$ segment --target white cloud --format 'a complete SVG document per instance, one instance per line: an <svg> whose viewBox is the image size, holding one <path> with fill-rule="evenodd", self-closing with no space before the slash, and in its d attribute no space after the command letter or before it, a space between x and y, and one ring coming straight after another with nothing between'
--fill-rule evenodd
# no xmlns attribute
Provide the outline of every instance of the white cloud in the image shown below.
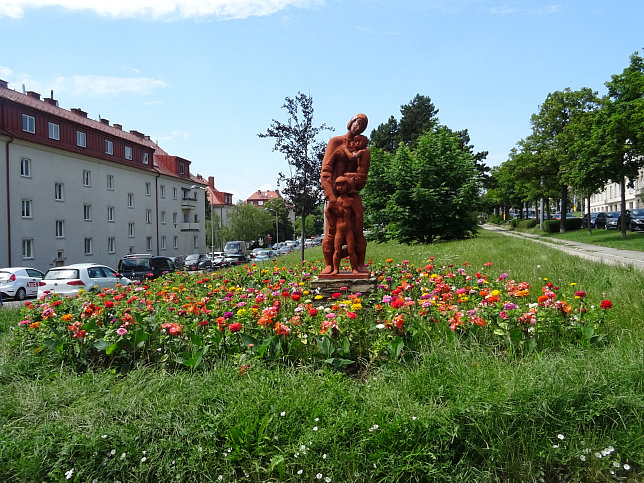
<svg viewBox="0 0 644 483"><path fill-rule="evenodd" d="M78 75L70 77L58 77L54 80L53 85L56 92L72 92L78 94L100 96L114 96L126 93L144 95L152 94L156 89L168 87L168 84L164 81L143 76L139 77L122 77L90 75Z"/></svg>
<svg viewBox="0 0 644 483"><path fill-rule="evenodd" d="M13 72L10 68L2 66L0 66L0 79L6 80L8 79L12 76Z"/></svg>
<svg viewBox="0 0 644 483"><path fill-rule="evenodd" d="M0 17L20 18L24 15L26 9L48 7L60 7L70 10L90 10L100 15L118 18L172 19L181 18L195 18L213 16L231 19L241 19L253 16L263 16L272 14L290 7L304 7L314 4L323 3L324 0L94 0L90 2L86 0L0 0Z"/></svg>

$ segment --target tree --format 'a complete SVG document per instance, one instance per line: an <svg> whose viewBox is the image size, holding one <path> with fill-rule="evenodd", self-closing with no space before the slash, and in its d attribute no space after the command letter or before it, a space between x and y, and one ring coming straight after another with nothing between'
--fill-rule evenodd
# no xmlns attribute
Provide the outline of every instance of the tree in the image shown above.
<svg viewBox="0 0 644 483"><path fill-rule="evenodd" d="M414 151L406 146L400 146L394 154L377 149L373 151L369 180L363 192L367 225L377 239L393 239L406 243L430 243L437 239L458 239L472 236L477 230L476 214L480 198L480 182L473 155L464 147L460 136L444 126L439 126L423 135L416 141L417 147Z"/></svg>
<svg viewBox="0 0 644 483"><path fill-rule="evenodd" d="M262 138L268 137L276 139L273 151L279 151L285 156L289 169L288 176L281 172L279 173L278 184L287 202L293 205L296 215L302 217L301 244L301 259L304 260L305 219L310 214L323 202L323 193L320 181L321 164L324 153L326 142L317 140L317 136L324 130L333 130L324 124L318 127L313 126L313 98L300 92L295 98L286 97L282 108L287 110L289 118L286 124L274 119L266 132L257 134Z"/></svg>
<svg viewBox="0 0 644 483"><path fill-rule="evenodd" d="M274 224L274 218L270 212L261 209L251 204L247 204L241 201L234 206L229 215L228 220L228 225L221 229L223 240L242 240L252 243L264 238Z"/></svg>
<svg viewBox="0 0 644 483"><path fill-rule="evenodd" d="M389 152L394 152L401 143L413 149L416 145L417 140L424 132L432 130L438 123L437 115L438 111L432 102L430 97L418 94L407 104L400 107L401 116L399 123L392 115L387 122L376 127L371 133L370 137L371 145Z"/></svg>
<svg viewBox="0 0 644 483"><path fill-rule="evenodd" d="M269 211L273 217L273 228L268 232L272 237L273 243L275 243L279 240L284 241L292 238L294 233L294 228L289 218L289 211L283 198L273 198L268 200L263 204L262 208ZM277 217L279 232L279 237L276 236L275 227L275 212L277 212Z"/></svg>
<svg viewBox="0 0 644 483"><path fill-rule="evenodd" d="M536 156L531 159L537 163L532 165L533 169L532 179L542 179L549 184L557 186L560 192L562 214L560 228L561 233L566 232L565 215L567 211L568 183L564 174L575 161L575 153L569 150L571 143L566 127L578 116L584 112L593 109L597 102L596 93L587 87L576 91L567 88L562 91L557 91L549 94L537 114L533 114L531 119L532 133L527 139Z"/></svg>
<svg viewBox="0 0 644 483"><path fill-rule="evenodd" d="M630 58L630 65L619 75L613 75L610 81L606 83L608 93L596 118L593 135L595 145L599 147L599 154L604 161L604 165L611 173L610 177L612 181L619 183L621 188L622 237L626 237L626 222L624 214L626 210L625 191L627 186L632 187L640 169L644 166L644 60L636 51Z"/></svg>

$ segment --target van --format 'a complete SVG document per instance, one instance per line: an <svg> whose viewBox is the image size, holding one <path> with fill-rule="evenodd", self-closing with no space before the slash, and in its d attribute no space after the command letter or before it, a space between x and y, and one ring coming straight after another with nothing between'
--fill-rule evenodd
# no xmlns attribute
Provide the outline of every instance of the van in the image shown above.
<svg viewBox="0 0 644 483"><path fill-rule="evenodd" d="M124 257L119 261L117 271L132 280L154 279L168 272L173 272L176 268L172 258L161 256L153 256L145 254L132 254Z"/></svg>
<svg viewBox="0 0 644 483"><path fill-rule="evenodd" d="M224 247L224 251L225 255L242 255L246 256L247 253L246 242L242 241L228 241Z"/></svg>

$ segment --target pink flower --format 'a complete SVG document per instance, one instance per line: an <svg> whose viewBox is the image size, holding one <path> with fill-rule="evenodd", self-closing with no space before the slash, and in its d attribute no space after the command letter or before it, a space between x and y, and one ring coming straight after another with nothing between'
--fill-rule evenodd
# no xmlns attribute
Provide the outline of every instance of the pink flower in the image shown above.
<svg viewBox="0 0 644 483"><path fill-rule="evenodd" d="M127 334L128 330L123 327L119 327L116 332L119 336L123 336L123 335Z"/></svg>

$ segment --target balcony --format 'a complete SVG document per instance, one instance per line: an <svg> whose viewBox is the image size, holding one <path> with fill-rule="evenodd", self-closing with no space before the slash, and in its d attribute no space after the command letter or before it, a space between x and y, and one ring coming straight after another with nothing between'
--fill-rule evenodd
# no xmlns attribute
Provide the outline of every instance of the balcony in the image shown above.
<svg viewBox="0 0 644 483"><path fill-rule="evenodd" d="M197 197L191 198L186 197L181 199L181 205L182 209L189 209L196 208L197 206Z"/></svg>
<svg viewBox="0 0 644 483"><path fill-rule="evenodd" d="M201 227L201 223L188 223L184 222L179 224L179 227L181 231L200 231Z"/></svg>

